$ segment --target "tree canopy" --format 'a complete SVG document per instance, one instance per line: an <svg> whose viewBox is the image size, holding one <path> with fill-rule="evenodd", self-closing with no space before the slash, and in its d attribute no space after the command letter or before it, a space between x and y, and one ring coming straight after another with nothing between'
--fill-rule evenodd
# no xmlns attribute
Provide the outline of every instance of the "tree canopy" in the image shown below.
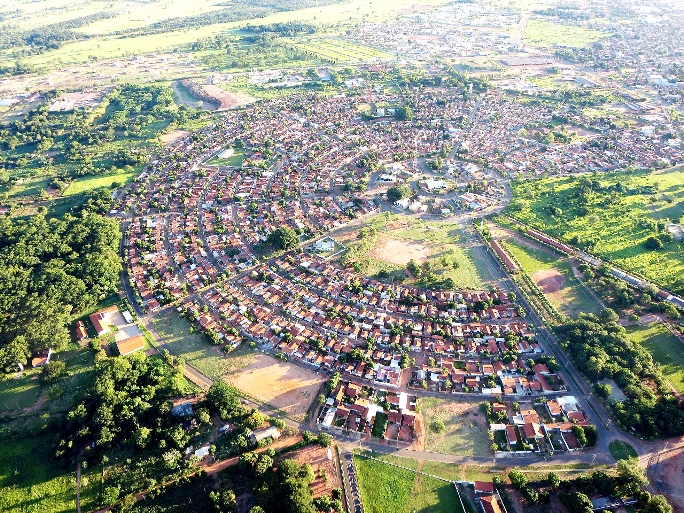
<svg viewBox="0 0 684 513"><path fill-rule="evenodd" d="M269 235L268 242L277 248L288 251L295 248L299 243L299 238L296 231L288 227L279 227Z"/></svg>
<svg viewBox="0 0 684 513"><path fill-rule="evenodd" d="M30 355L47 348L60 348L70 340L67 325L73 313L95 305L98 301L116 289L121 263L117 252L121 235L116 221L94 214L86 214L81 217L66 216L61 220L46 218L39 214L26 221L0 218L0 293L0 368L6 371L16 368L17 363L25 364Z"/></svg>

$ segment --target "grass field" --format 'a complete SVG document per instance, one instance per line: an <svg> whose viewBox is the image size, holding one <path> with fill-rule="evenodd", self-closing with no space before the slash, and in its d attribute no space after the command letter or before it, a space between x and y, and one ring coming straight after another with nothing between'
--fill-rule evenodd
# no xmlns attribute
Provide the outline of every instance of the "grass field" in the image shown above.
<svg viewBox="0 0 684 513"><path fill-rule="evenodd" d="M78 178L71 183L64 193L65 196L70 196L77 195L90 190L105 187L110 188L114 182L122 185L126 184L139 174L136 172L131 172L127 173L108 174L103 176L91 176L80 178Z"/></svg>
<svg viewBox="0 0 684 513"><path fill-rule="evenodd" d="M76 511L75 502L76 493L75 489L76 473L75 468L61 469L53 460L54 439L46 433L33 437L11 439L13 443L3 443L0 447L0 511L7 513L64 513ZM81 505L83 511L90 511L96 508L100 488L99 469L84 470L82 474L81 493Z"/></svg>
<svg viewBox="0 0 684 513"><path fill-rule="evenodd" d="M585 213L574 202L582 177L563 177L529 181L520 181L513 184L514 198L507 210L508 214L526 224L568 241L574 239L579 245L588 247L598 256L676 292L684 292L684 259L681 242L667 242L662 249L655 251L646 249L643 244L648 237L656 233L655 222L679 221L684 214L684 171L681 167L652 172L642 171L610 173L589 177L600 185L600 190L592 190L589 194ZM562 211L553 213L550 206L562 206ZM621 188L622 192L615 192L616 187Z"/></svg>
<svg viewBox="0 0 684 513"><path fill-rule="evenodd" d="M231 157L227 158L223 158L215 157L208 161L207 164L225 166L232 166L236 167L242 165L245 158L245 154L244 151L239 151L234 153Z"/></svg>
<svg viewBox="0 0 684 513"><path fill-rule="evenodd" d="M355 254L355 259L361 263L365 274L377 274L381 269L392 271L395 279L404 277L404 265L398 264L397 244L387 244L393 242L405 243L406 249L424 256L417 261L428 260L431 270L439 280L453 279L455 289L481 290L495 278L486 264L480 248L468 242L460 226L455 223L434 221L428 222L406 216L381 214L365 220L364 227L376 230L376 235L358 239L359 229L339 237ZM443 261L449 262L444 266ZM383 251L389 247L390 251Z"/></svg>
<svg viewBox="0 0 684 513"><path fill-rule="evenodd" d="M429 451L449 454L472 455L481 455L489 453L491 444L487 432L486 420L477 403L458 403L448 400L433 398L420 398L420 409L424 416L426 429L425 450ZM446 428L443 432L439 433L433 429L433 423L438 419L442 420Z"/></svg>
<svg viewBox="0 0 684 513"><path fill-rule="evenodd" d="M573 274L572 265L566 260L561 257L557 257L540 248L536 249L518 241L508 240L505 247L518 261L522 267L526 271L545 294L553 306L562 314L573 317L582 312L587 313L594 313L600 310L601 306L596 299Z"/></svg>
<svg viewBox="0 0 684 513"><path fill-rule="evenodd" d="M531 19L529 22L523 38L523 43L533 46L538 46L542 47L559 44L576 47L583 47L605 38L610 37L609 33L584 28L575 26L566 25L535 19Z"/></svg>
<svg viewBox="0 0 684 513"><path fill-rule="evenodd" d="M26 408L34 405L40 396L41 388L38 378L39 370L30 369L25 371L17 378L10 376L0 382L0 413Z"/></svg>
<svg viewBox="0 0 684 513"><path fill-rule="evenodd" d="M625 442L617 440L612 440L609 445L609 450L614 459L619 460L624 460L638 457L637 453L632 446Z"/></svg>
<svg viewBox="0 0 684 513"><path fill-rule="evenodd" d="M243 344L226 356L217 346L212 346L204 336L198 332L190 333L190 324L174 312L166 312L161 316L157 316L152 319L152 325L168 345L172 353L183 356L185 361L213 380L217 380L238 371L254 362L256 353Z"/></svg>
<svg viewBox="0 0 684 513"><path fill-rule="evenodd" d="M356 453L354 457L364 510L370 513L412 513L418 511L428 513L463 513L458 496L453 484L441 481L425 475L366 458Z"/></svg>
<svg viewBox="0 0 684 513"><path fill-rule="evenodd" d="M653 323L643 326L636 326L627 328L630 338L639 343L649 350L653 356L654 360L659 363L666 378L678 392L684 394L684 344L673 335L660 323Z"/></svg>
<svg viewBox="0 0 684 513"><path fill-rule="evenodd" d="M307 52L313 53L322 59L338 63L345 62L358 62L373 59L389 60L396 57L392 54L367 46L347 41L335 39L309 39L295 45L296 47Z"/></svg>

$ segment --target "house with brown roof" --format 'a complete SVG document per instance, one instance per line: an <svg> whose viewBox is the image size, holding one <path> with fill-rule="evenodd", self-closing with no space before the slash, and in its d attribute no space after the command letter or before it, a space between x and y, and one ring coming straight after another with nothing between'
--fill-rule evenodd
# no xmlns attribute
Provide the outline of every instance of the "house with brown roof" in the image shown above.
<svg viewBox="0 0 684 513"><path fill-rule="evenodd" d="M121 356L125 356L131 354L144 348L145 345L143 335L137 335L132 337L122 340L116 342L117 347L118 351Z"/></svg>

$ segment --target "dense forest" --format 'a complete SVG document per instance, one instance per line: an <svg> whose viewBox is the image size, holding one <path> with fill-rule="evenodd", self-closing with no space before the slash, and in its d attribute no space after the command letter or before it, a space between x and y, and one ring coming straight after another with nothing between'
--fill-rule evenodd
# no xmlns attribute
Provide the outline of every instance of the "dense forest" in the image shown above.
<svg viewBox="0 0 684 513"><path fill-rule="evenodd" d="M117 221L84 211L82 217L66 216L61 220L45 218L44 214L38 214L25 221L0 218L0 327L0 369L7 371L16 370L18 363L26 364L30 356L43 349L63 347L70 340L67 325L74 313L93 306L102 298L116 290L121 263L117 253L121 235Z"/></svg>
<svg viewBox="0 0 684 513"><path fill-rule="evenodd" d="M674 397L659 368L648 351L628 337L625 328L617 324L614 312L609 311L598 316L591 314L580 314L579 318L562 325L556 329L561 341L561 346L572 359L576 367L593 382L612 378L626 396L626 400L609 404L620 426L648 438L678 436L684 434L684 405Z"/></svg>

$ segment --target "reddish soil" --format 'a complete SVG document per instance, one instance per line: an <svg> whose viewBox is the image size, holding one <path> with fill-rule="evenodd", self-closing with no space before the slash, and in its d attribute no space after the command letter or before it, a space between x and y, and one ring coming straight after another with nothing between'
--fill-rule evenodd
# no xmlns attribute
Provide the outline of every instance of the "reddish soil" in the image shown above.
<svg viewBox="0 0 684 513"><path fill-rule="evenodd" d="M532 278L537 285L544 293L549 294L559 292L562 288L565 280L561 273L555 269L551 269L547 270L541 270L533 274Z"/></svg>

